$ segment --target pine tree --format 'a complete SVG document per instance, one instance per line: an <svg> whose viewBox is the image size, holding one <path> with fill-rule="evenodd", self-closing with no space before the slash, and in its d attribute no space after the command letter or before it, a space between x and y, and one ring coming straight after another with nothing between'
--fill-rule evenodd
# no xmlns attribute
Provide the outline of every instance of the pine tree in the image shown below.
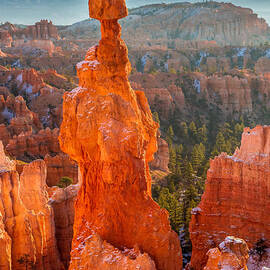
<svg viewBox="0 0 270 270"><path fill-rule="evenodd" d="M202 127L198 129L198 139L200 143L206 144L207 140L207 130L206 125L203 125Z"/></svg>
<svg viewBox="0 0 270 270"><path fill-rule="evenodd" d="M185 230L186 239L189 240L189 234L188 232L189 224L191 217L191 210L195 207L196 207L198 199L198 194L196 189L194 185L191 183L186 190L184 195L183 204L183 219Z"/></svg>
<svg viewBox="0 0 270 270"><path fill-rule="evenodd" d="M158 203L160 206L161 207L166 209L169 213L171 225L174 230L178 233L179 233L179 230L182 223L182 209L181 205L174 195L170 193L168 188L162 188L162 189L158 198Z"/></svg>
<svg viewBox="0 0 270 270"><path fill-rule="evenodd" d="M204 145L205 144L200 143L198 146L198 149L200 157L201 163L204 161L205 157L205 153L206 149Z"/></svg>
<svg viewBox="0 0 270 270"><path fill-rule="evenodd" d="M226 152L228 150L227 147L224 136L223 135L220 131L217 135L216 140L216 142L213 150L211 154L212 158L213 157L220 154L222 152Z"/></svg>
<svg viewBox="0 0 270 270"><path fill-rule="evenodd" d="M174 173L176 169L176 152L174 147L173 146L169 146L169 155L170 153L169 166L168 164L169 170L173 173Z"/></svg>
<svg viewBox="0 0 270 270"><path fill-rule="evenodd" d="M192 168L196 171L197 171L201 163L200 153L199 152L198 145L195 145L193 148L191 155L191 160Z"/></svg>
<svg viewBox="0 0 270 270"><path fill-rule="evenodd" d="M194 171L192 165L188 160L187 157L186 157L183 164L183 168L182 171L183 177L186 182L191 182L194 177Z"/></svg>
<svg viewBox="0 0 270 270"><path fill-rule="evenodd" d="M174 133L172 126L169 126L169 127L166 133L166 140L169 146L172 146L173 143Z"/></svg>
<svg viewBox="0 0 270 270"><path fill-rule="evenodd" d="M189 135L192 140L193 140L193 143L196 143L197 139L197 129L195 123L192 121L189 126Z"/></svg>
<svg viewBox="0 0 270 270"><path fill-rule="evenodd" d="M187 122L182 122L181 124L181 128L182 136L184 139L185 141L188 137L188 127L186 123Z"/></svg>
<svg viewBox="0 0 270 270"><path fill-rule="evenodd" d="M153 114L153 120L159 124L160 126L160 121L159 117L158 112L154 111L156 112L153 112L152 116Z"/></svg>
<svg viewBox="0 0 270 270"><path fill-rule="evenodd" d="M233 134L233 132L231 128L231 125L228 123L226 121L221 129L221 133L223 134L225 140L227 140L231 138Z"/></svg>
<svg viewBox="0 0 270 270"><path fill-rule="evenodd" d="M234 135L239 142L241 139L244 128L244 124L242 122L241 124L237 123L234 127Z"/></svg>
<svg viewBox="0 0 270 270"><path fill-rule="evenodd" d="M180 143L180 145L176 146L175 150L176 152L176 161L175 174L179 177L183 176L182 175L182 172L181 167L183 162L182 157L183 147Z"/></svg>

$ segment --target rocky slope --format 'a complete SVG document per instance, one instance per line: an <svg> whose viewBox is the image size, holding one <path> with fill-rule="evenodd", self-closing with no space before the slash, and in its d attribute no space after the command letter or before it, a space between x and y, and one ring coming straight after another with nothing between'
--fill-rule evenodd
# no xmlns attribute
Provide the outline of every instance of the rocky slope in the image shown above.
<svg viewBox="0 0 270 270"><path fill-rule="evenodd" d="M210 168L207 174L207 179L204 193L201 202L197 208L193 209L192 219L190 225L190 235L193 249L192 253L191 266L195 269L202 269L207 260L206 254L209 249L214 247L228 235L235 235L245 240L250 248L255 248L259 241L265 241L266 248L270 244L269 215L267 214L269 210L269 163L270 145L269 141L270 135L270 126L258 126L253 129L246 128L243 134L242 139L241 148L236 150L233 156L229 156L224 153L210 161Z"/></svg>
<svg viewBox="0 0 270 270"><path fill-rule="evenodd" d="M175 74L171 73L144 74L138 73L131 74L132 85L134 89L143 90L148 98L152 111L158 112L160 119L166 123L171 118L174 122L183 120L193 115L200 115L200 117L208 117L211 111L215 110L221 121L230 116L237 120L241 116L246 116L258 123L262 122L268 123L267 113L270 109L270 105L268 99L270 92L270 78L269 73L257 75L247 70L240 71L234 70L226 74L218 73L212 75L208 75L202 72L192 72Z"/></svg>
<svg viewBox="0 0 270 270"><path fill-rule="evenodd" d="M64 77L58 74L53 70L49 70L46 72L38 72L34 69L24 70L15 70L7 69L0 73L0 90L0 98L1 102L0 109L0 128L1 132L0 137L10 156L25 162L30 162L38 158L45 159L48 168L47 183L49 186L56 185L63 176L71 177L75 184L77 181L77 165L60 151L58 139L60 125L62 121L62 97L65 90L61 89L61 86L65 86L70 87L70 85Z"/></svg>
<svg viewBox="0 0 270 270"><path fill-rule="evenodd" d="M119 0L107 10L100 1L90 1L90 16L97 18L101 21L102 38L98 46L90 48L84 61L77 65L80 87L64 95L63 120L60 133L60 144L63 151L67 153L78 162L82 177L82 184L75 207L75 220L70 269L90 268L95 269L132 269L136 268L151 269L182 269L181 262L181 250L177 235L170 228L167 211L161 210L151 197L151 180L148 167L148 163L156 150L156 135L157 125L153 120L145 97L142 92L134 92L130 87L128 80L130 66L127 55L127 49L120 36L121 32L117 19L128 15L124 2Z"/></svg>

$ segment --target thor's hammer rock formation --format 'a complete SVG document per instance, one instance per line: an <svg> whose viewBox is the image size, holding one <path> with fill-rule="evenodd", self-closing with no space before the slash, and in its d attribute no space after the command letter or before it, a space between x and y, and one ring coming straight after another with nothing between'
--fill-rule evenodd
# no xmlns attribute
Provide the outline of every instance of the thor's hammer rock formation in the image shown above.
<svg viewBox="0 0 270 270"><path fill-rule="evenodd" d="M91 0L89 3L90 17L100 20L102 37L98 46L90 48L84 61L77 65L79 80L79 87L70 92L65 94L63 106L63 121L59 137L61 149L78 162L82 179L82 184L75 206L75 213L74 232L71 256L70 270L77 269L114 269L175 270L182 269L182 258L179 240L176 233L172 231L168 219L168 213L154 202L151 197L151 180L148 165L157 149L156 134L158 126L153 120L146 97L142 92L135 92L131 89L128 79L131 68L128 58L127 48L121 37L121 28L117 20L128 15L125 0Z"/></svg>

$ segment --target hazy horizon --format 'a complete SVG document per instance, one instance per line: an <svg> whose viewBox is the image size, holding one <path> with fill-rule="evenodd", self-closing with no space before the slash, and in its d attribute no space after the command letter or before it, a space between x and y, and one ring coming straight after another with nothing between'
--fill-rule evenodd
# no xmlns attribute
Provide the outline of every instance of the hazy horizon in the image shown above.
<svg viewBox="0 0 270 270"><path fill-rule="evenodd" d="M45 19L52 20L55 25L65 25L74 23L88 18L88 0L22 0L0 0L1 7L0 14L0 22L4 22L8 21L17 24L33 24L41 19ZM231 2L236 5L251 8L261 17L265 19L270 24L270 0L231 0L233 1L224 0L219 2ZM148 4L159 3L188 2L194 3L203 1L192 1L163 0L127 0L127 7L132 8Z"/></svg>

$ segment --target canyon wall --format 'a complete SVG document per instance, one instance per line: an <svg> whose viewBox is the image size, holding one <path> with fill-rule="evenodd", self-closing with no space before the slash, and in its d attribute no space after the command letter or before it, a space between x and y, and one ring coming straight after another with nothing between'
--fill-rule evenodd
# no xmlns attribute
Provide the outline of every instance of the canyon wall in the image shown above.
<svg viewBox="0 0 270 270"><path fill-rule="evenodd" d="M268 247L270 243L269 213L270 183L269 163L270 145L270 126L258 126L253 129L246 128L242 136L241 148L236 150L233 156L229 156L224 153L210 161L210 169L208 170L204 193L199 206L192 211L192 217L190 225L190 236L193 248L191 262L191 266L195 269L203 269L207 261L206 253L209 249L217 246L228 235L233 235L241 238L245 240L250 248L254 248L260 240L264 240Z"/></svg>
<svg viewBox="0 0 270 270"><path fill-rule="evenodd" d="M265 20L258 17L251 9L239 7L229 3L199 3L193 4L187 3L182 3L164 4L150 5L133 9L130 13L130 18L122 22L125 27L123 35L128 41L128 46L137 47L167 49L169 46L179 50L184 47L199 48L215 46L238 46L259 45L262 40L266 41L268 39L269 27ZM261 36L258 39L257 35Z"/></svg>
<svg viewBox="0 0 270 270"><path fill-rule="evenodd" d="M63 121L60 132L60 145L63 151L69 154L71 158L78 162L82 178L82 184L75 206L75 217L70 269L133 269L138 268L167 270L182 269L182 260L180 244L177 236L170 227L167 212L159 207L151 198L151 179L147 163L153 159L153 154L157 150L156 133L158 126L153 120L146 98L142 92L134 92L129 85L128 78L131 68L128 59L126 46L121 38L121 29L117 20L128 15L124 0L110 1L108 6L104 7L104 1L90 1L90 16L101 20L101 28L102 38L98 45L89 49L84 61L77 65L79 80L79 87L64 95L63 112Z"/></svg>

